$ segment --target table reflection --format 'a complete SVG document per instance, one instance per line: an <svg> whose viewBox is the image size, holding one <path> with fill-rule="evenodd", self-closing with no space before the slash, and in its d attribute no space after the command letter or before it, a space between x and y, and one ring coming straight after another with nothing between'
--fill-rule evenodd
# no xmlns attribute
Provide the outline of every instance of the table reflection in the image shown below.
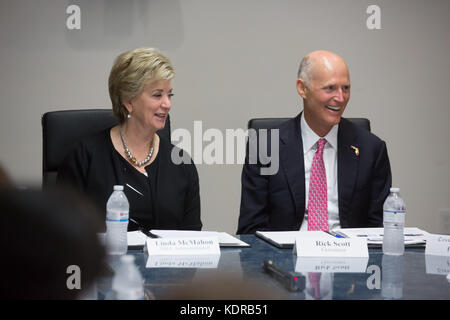
<svg viewBox="0 0 450 320"><path fill-rule="evenodd" d="M333 299L337 300L354 299L362 300L383 299L450 299L450 284L446 279L446 275L450 270L450 262L448 258L425 256L424 249L407 249L403 256L384 256L382 250L371 248L369 258L298 258L292 253L292 249L279 249L252 235L242 235L241 239L250 244L252 248L221 248L220 258L207 260L194 257L175 257L162 261L154 257L150 258L143 250L128 251L135 256L135 261L144 279L147 298L152 299L238 299L300 299ZM297 272L305 277L305 290L292 292L276 279L263 271L263 260L272 260L278 267L288 272ZM112 299L111 284L115 263L113 258L110 262L112 273L96 282L100 299ZM211 294L206 293L209 289Z"/></svg>

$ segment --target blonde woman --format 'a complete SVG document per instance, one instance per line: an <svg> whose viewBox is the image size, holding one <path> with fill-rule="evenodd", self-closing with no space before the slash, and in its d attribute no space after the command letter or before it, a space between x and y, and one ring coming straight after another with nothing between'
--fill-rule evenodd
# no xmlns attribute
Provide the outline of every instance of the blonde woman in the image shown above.
<svg viewBox="0 0 450 320"><path fill-rule="evenodd" d="M130 203L130 221L135 221L143 228L200 230L202 226L200 215L200 202L198 173L193 163L174 164L171 159L173 146L170 141L159 136L156 132L164 127L167 116L172 107L171 99L173 95L172 80L174 76L173 67L169 59L157 50L152 48L142 48L122 53L116 59L109 75L109 90L113 112L120 124L82 140L72 152L68 155L58 171L58 182L73 185L89 195L104 209L115 184L124 185L124 190ZM129 230L137 229L137 225L130 222ZM183 154L183 150L178 150L179 154Z"/></svg>

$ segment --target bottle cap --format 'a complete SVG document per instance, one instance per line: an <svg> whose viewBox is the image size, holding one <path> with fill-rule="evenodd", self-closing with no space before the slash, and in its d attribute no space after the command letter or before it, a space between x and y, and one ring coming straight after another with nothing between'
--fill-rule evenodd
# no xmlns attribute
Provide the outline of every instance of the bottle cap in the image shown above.
<svg viewBox="0 0 450 320"><path fill-rule="evenodd" d="M113 190L116 191L123 191L124 189L123 185L114 185Z"/></svg>
<svg viewBox="0 0 450 320"><path fill-rule="evenodd" d="M395 187L391 187L393 188L390 188L390 192L400 192L400 188Z"/></svg>

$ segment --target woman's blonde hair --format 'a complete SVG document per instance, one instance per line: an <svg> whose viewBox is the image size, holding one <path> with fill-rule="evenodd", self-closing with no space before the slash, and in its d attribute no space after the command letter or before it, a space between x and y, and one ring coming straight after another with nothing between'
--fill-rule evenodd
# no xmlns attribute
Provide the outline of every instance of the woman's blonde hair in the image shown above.
<svg viewBox="0 0 450 320"><path fill-rule="evenodd" d="M124 103L138 96L142 91L145 85L162 80L171 80L174 76L174 70L169 58L164 55L154 48L141 48L125 52L119 55L115 60L109 76L109 92L112 104L113 112L121 124L126 120L128 113Z"/></svg>

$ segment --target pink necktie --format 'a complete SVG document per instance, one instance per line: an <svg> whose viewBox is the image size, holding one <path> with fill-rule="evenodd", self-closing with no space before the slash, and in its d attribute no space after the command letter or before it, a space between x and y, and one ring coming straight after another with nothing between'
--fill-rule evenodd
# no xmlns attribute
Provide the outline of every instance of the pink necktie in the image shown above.
<svg viewBox="0 0 450 320"><path fill-rule="evenodd" d="M323 138L320 138L317 143L318 147L316 152L313 158L310 179L308 205L308 230L313 231L320 230L325 231L329 230L327 214L327 189L326 174L323 159L323 153L324 147L327 141Z"/></svg>

